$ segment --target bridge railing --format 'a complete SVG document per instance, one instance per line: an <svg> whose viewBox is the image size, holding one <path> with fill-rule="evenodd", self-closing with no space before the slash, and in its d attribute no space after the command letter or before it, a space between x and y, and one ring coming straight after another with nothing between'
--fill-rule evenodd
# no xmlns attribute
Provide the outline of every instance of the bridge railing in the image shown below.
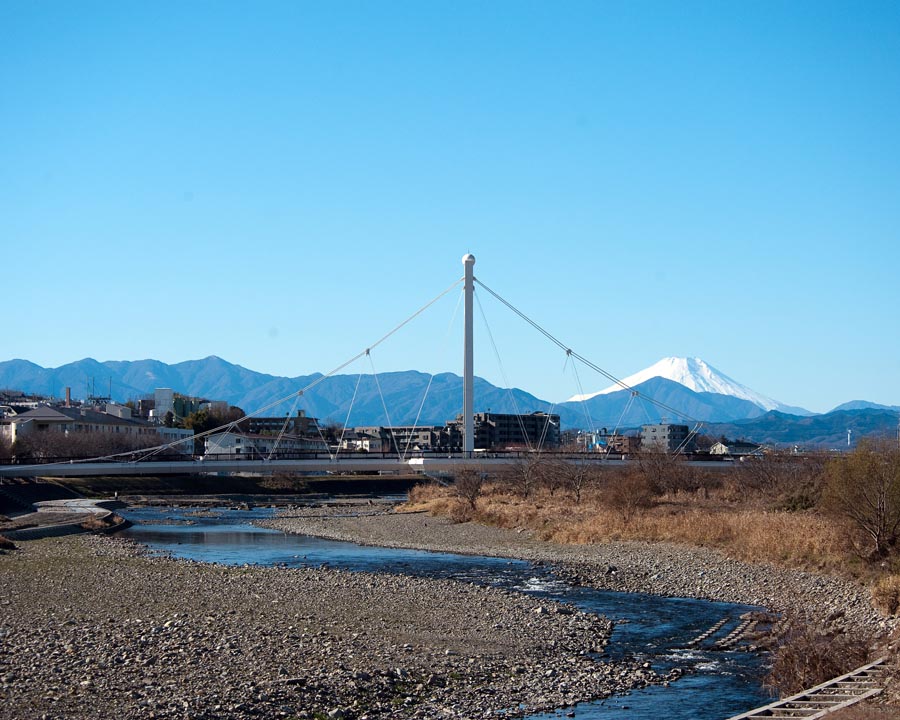
<svg viewBox="0 0 900 720"><path fill-rule="evenodd" d="M348 451L336 452L280 450L270 454L251 453L241 454L226 453L195 455L169 452L144 455L139 451L110 458L95 458L83 456L63 456L41 457L17 456L0 459L0 466L17 465L50 465L84 463L132 463L136 464L170 462L206 462L221 461L225 462L264 461L318 461L322 462L379 460L403 462L418 459L426 460L433 459L506 460L523 460L537 456L547 460L584 461L600 463L606 460L622 461L634 457L625 454L560 450L544 450L540 452L519 449L505 450L479 450L469 453L458 450L439 450L419 450L399 454L394 451ZM681 460L727 463L735 459L727 456L702 454L682 454Z"/></svg>

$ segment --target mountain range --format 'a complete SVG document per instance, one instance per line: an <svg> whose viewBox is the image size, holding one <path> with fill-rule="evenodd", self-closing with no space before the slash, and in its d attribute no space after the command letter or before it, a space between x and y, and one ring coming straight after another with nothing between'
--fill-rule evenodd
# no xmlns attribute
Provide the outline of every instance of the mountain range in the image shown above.
<svg viewBox="0 0 900 720"><path fill-rule="evenodd" d="M443 424L462 412L462 377L449 373L431 375L412 370L374 375L309 375L290 378L258 373L213 356L202 359L170 364L155 360L99 362L90 358L47 369L23 359L0 362L0 387L61 398L68 386L75 397L108 396L119 402L151 394L156 388L167 387L187 395L226 401L247 411L270 416L301 410L322 420L357 425ZM834 444L850 428L857 435L896 431L898 408L860 400L843 404L827 415L815 415L801 408L789 406L750 390L698 358L666 358L610 387L557 403L545 401L523 390L498 388L482 378L475 378L475 410L506 413L557 412L564 428L633 428L649 422L704 422L706 434L745 438L760 442Z"/></svg>

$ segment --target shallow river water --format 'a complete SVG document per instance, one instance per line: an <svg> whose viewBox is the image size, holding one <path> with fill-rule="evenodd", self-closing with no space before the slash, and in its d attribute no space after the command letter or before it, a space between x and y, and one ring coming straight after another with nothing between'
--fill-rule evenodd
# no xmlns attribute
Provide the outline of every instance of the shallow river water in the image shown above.
<svg viewBox="0 0 900 720"><path fill-rule="evenodd" d="M252 521L272 516L273 509L238 510L219 508L212 512L183 509L137 508L119 512L135 524L120 534L175 557L213 563L333 567L355 571L386 572L453 579L503 587L568 603L612 619L617 623L607 650L610 658L630 657L649 661L660 674L676 666L685 670L685 676L666 687L656 686L553 713L532 716L532 720L559 717L574 711L576 717L585 720L608 720L615 718L686 720L721 720L770 701L762 687L763 659L758 653L742 650L714 650L710 644L688 648L688 642L727 617L726 623L713 639L724 636L739 623L739 616L755 607L697 600L605 591L571 585L557 579L549 568L522 560L364 546L255 527Z"/></svg>

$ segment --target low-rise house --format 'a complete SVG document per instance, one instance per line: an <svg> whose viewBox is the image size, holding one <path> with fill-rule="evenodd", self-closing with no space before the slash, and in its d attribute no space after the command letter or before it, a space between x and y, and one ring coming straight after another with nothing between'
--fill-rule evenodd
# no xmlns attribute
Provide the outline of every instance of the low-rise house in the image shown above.
<svg viewBox="0 0 900 720"><path fill-rule="evenodd" d="M710 455L722 455L735 457L758 456L763 456L763 447L755 443L743 441L719 441L710 447Z"/></svg>
<svg viewBox="0 0 900 720"><path fill-rule="evenodd" d="M393 450L388 437L380 431L384 428L369 428L368 430L360 428L356 428L351 430L346 431L341 439L340 446L340 450L345 451L352 451L376 453Z"/></svg>

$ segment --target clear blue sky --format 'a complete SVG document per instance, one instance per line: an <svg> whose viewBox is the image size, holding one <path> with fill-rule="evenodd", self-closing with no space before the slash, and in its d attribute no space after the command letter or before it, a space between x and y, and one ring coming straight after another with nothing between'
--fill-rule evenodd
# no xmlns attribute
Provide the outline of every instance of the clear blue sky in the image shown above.
<svg viewBox="0 0 900 720"><path fill-rule="evenodd" d="M0 234L5 304L0 359L24 358L51 368L77 359L182 361L214 354L258 371L291 376L329 370L362 349L462 275L462 254L476 254L476 276L595 363L622 378L669 355L698 356L743 384L783 402L822 412L853 398L900 405L900 2L396 2L6 2L0 4ZM482 292L482 303L502 361L502 373L479 317L476 374L559 401L579 391L562 355ZM460 320L450 326L458 295L453 293L371 356L376 370L461 371ZM580 369L584 391L602 389L607 380Z"/></svg>

